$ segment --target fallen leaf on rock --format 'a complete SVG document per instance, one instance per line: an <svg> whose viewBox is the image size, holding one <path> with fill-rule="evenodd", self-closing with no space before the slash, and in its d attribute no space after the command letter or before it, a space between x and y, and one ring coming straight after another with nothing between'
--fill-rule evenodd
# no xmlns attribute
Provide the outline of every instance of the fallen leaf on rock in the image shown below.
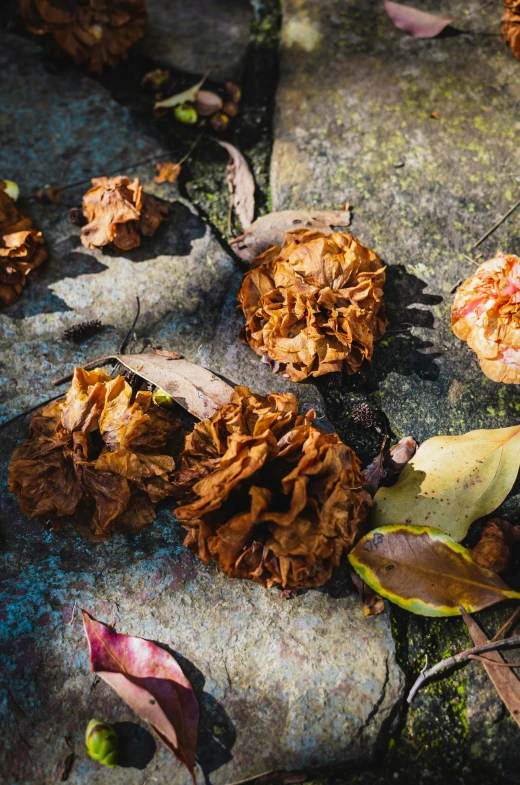
<svg viewBox="0 0 520 785"><path fill-rule="evenodd" d="M418 445L414 438L410 436L402 438L398 443L390 448L388 459L388 470L389 474L400 473L406 465L414 456L418 449Z"/></svg>
<svg viewBox="0 0 520 785"><path fill-rule="evenodd" d="M14 199L8 194L8 190L15 194L8 181L0 181L0 306L10 306L19 299L29 275L47 259L48 253L46 244L42 234L36 227L31 218L18 208Z"/></svg>
<svg viewBox="0 0 520 785"><path fill-rule="evenodd" d="M227 142L218 140L218 144L229 152L231 160L227 167L226 178L230 192L230 202L244 230L246 230L251 226L254 216L255 202L254 198L255 192L255 183L246 160L240 151L233 145Z"/></svg>
<svg viewBox="0 0 520 785"><path fill-rule="evenodd" d="M473 558L480 564L500 574L507 572L509 568L511 559L514 542L520 542L520 529L504 520L495 518L486 522L477 545L470 550Z"/></svg>
<svg viewBox="0 0 520 785"><path fill-rule="evenodd" d="M172 353L160 350L150 353L127 355L117 355L113 357L147 381L163 390L185 409L200 419L211 417L222 406L230 402L233 392L233 388L210 371L200 366L183 359L179 359Z"/></svg>
<svg viewBox="0 0 520 785"><path fill-rule="evenodd" d="M516 58L520 59L520 0L504 0L505 12L501 20L501 31L502 39L507 42Z"/></svg>
<svg viewBox="0 0 520 785"><path fill-rule="evenodd" d="M520 681L510 668L504 667L504 659L498 651L489 651L483 656L489 663L481 661L498 694L504 703L516 723L520 726ZM478 646L488 643L489 641L486 635L475 620L463 609L460 610L474 644Z"/></svg>
<svg viewBox="0 0 520 785"><path fill-rule="evenodd" d="M154 109L163 108L173 108L184 103L192 103L196 101L197 95L212 69L209 69L204 75L201 80L189 88L176 94L155 103Z"/></svg>
<svg viewBox="0 0 520 785"><path fill-rule="evenodd" d="M172 184L176 182L182 170L181 164L170 162L166 162L164 163L157 163L156 167L158 174L154 177L154 181L159 184L161 183L168 182Z"/></svg>
<svg viewBox="0 0 520 785"><path fill-rule="evenodd" d="M92 188L83 196L83 213L88 222L81 230L81 242L86 248L100 247L111 244L122 250L130 250L140 245L142 236L152 236L164 219L168 212L167 206L145 193L137 177L131 182L126 176L92 178Z"/></svg>
<svg viewBox="0 0 520 785"><path fill-rule="evenodd" d="M509 589L499 576L476 563L468 550L440 531L423 526L394 525L382 527L371 531L357 543L348 555L349 561L361 578L378 594L410 612L427 616L449 616L461 614L459 606L463 606L468 612L474 612L509 598L520 599L520 593Z"/></svg>
<svg viewBox="0 0 520 785"><path fill-rule="evenodd" d="M404 32L408 33L417 38L432 38L438 35L456 19L452 17L440 17L415 8L388 0L384 0L385 8L394 25Z"/></svg>
<svg viewBox="0 0 520 785"><path fill-rule="evenodd" d="M364 531L371 499L363 489L359 460L352 449L343 443L336 434L326 434L314 426L315 414L312 409L304 416L299 414L296 398L290 393L275 393L264 397L252 394L247 387L236 387L230 402L217 411L213 417L196 424L193 432L188 435L176 480L183 502L174 513L188 532L185 543L205 564L214 559L228 577L253 580L264 586L301 587L323 585L330 577L333 569Z"/></svg>
<svg viewBox="0 0 520 785"><path fill-rule="evenodd" d="M511 489L517 476L520 460L520 425L508 428L474 431L458 436L436 436L425 441L411 460L404 468L396 484L389 488L380 488L375 497L372 521L375 527L399 522L416 525L427 525L443 531L457 541L461 541L465 536L471 523L476 519L487 515L497 508Z"/></svg>
<svg viewBox="0 0 520 785"><path fill-rule="evenodd" d="M155 643L138 637L119 634L112 628L96 620L83 609L83 621L90 652L90 662L92 670L116 691L119 696L144 720L148 722L163 742L188 769L195 783L194 771L198 732L199 707L191 685L173 656Z"/></svg>
<svg viewBox="0 0 520 785"><path fill-rule="evenodd" d="M351 216L348 206L343 210L310 211L306 210L288 210L271 213L256 219L245 232L242 236L231 240L230 244L237 255L245 261L252 261L274 245L283 245L286 233L299 228L315 229L324 233L330 233L333 226L350 226Z"/></svg>
<svg viewBox="0 0 520 785"><path fill-rule="evenodd" d="M51 34L57 45L69 55L76 64L82 64L90 71L101 73L104 66L113 67L126 57L128 48L143 36L147 17L145 0L113 0L109 3L104 0L66 0L20 0L20 8L23 20L28 30L35 35Z"/></svg>

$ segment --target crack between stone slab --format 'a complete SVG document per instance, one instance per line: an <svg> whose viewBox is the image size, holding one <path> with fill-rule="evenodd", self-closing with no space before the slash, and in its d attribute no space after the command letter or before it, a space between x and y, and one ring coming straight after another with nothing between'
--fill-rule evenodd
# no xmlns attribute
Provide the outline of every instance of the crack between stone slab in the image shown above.
<svg viewBox="0 0 520 785"><path fill-rule="evenodd" d="M370 712L367 718L362 724L357 733L358 740L365 730L375 718L384 702L388 685L390 680L390 673L389 669L388 658L385 658L385 676L380 695Z"/></svg>

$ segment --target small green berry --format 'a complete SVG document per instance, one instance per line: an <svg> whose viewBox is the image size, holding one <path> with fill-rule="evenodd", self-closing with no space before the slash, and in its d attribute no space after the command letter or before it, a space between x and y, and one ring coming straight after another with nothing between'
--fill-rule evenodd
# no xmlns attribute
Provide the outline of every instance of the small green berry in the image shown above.
<svg viewBox="0 0 520 785"><path fill-rule="evenodd" d="M2 188L6 193L13 201L17 201L19 194L19 187L15 182L7 180L2 181Z"/></svg>
<svg viewBox="0 0 520 785"><path fill-rule="evenodd" d="M117 732L110 724L100 720L94 719L89 722L86 731L86 744L89 756L94 760L110 768L115 768L118 762L119 754L119 740Z"/></svg>
<svg viewBox="0 0 520 785"><path fill-rule="evenodd" d="M194 106L188 103L178 105L174 107L174 115L177 120L182 123L190 125L197 123L198 119L198 114Z"/></svg>
<svg viewBox="0 0 520 785"><path fill-rule="evenodd" d="M152 397L153 403L159 406L171 407L175 403L173 398L167 393L163 389L157 388L154 393Z"/></svg>

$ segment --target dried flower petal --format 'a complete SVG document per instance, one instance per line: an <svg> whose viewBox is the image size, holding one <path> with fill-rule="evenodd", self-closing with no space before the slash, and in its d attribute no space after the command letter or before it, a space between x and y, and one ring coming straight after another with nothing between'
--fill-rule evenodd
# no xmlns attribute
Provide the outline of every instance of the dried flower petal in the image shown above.
<svg viewBox="0 0 520 785"><path fill-rule="evenodd" d="M370 505L370 497L362 488L360 465L355 453L334 434L325 434L312 425L316 414L311 410L306 416L299 415L296 399L292 394L274 394L264 397L254 395L245 387L236 387L231 403L224 406L210 419L198 423L187 439L176 481L184 496L183 505L176 510L176 515L189 532L184 543L206 563L213 557L229 577L250 579L269 587L275 585L296 587L321 585L329 579L333 568L364 532L364 524Z"/></svg>
<svg viewBox="0 0 520 785"><path fill-rule="evenodd" d="M76 515L78 525L95 537L107 538L114 529L139 528L155 519L154 503L177 492L177 487L169 480L175 466L174 456L182 449L181 424L169 411L152 404L152 393L140 391L134 396L130 386L121 375L112 380L101 368L90 371L78 368L64 401L54 402L35 414L31 422L30 437L15 450L10 465L9 489L18 497L22 511L31 518L44 516L51 519Z"/></svg>
<svg viewBox="0 0 520 785"><path fill-rule="evenodd" d="M514 542L520 542L520 529L504 520L495 518L486 522L477 545L470 552L475 561L499 574L506 573L509 569Z"/></svg>
<svg viewBox="0 0 520 785"><path fill-rule="evenodd" d="M457 291L452 308L452 328L457 336L468 343L469 347L476 352L482 370L492 381L508 383L520 383L520 258L514 255L507 255L499 250L494 258L481 264L473 276L467 279Z"/></svg>
<svg viewBox="0 0 520 785"><path fill-rule="evenodd" d="M168 212L168 208L153 197L145 194L137 178L132 181L125 177L101 177L92 179L93 187L83 196L83 212L88 222L82 229L81 238L82 244L88 248L99 247L112 243L121 250L129 250L139 246L141 242L140 235L149 236L153 235Z"/></svg>
<svg viewBox="0 0 520 785"><path fill-rule="evenodd" d="M350 374L357 371L364 359L371 360L374 341L382 336L386 326L382 290L385 280L385 270L376 254L346 232L329 234L301 229L287 234L284 245L270 248L253 262L253 269L244 276L238 296L246 321L240 338L276 370L293 381L301 381L309 377L342 370Z"/></svg>
<svg viewBox="0 0 520 785"><path fill-rule="evenodd" d="M164 163L157 163L156 167L158 174L154 177L154 181L159 184L164 182L175 183L180 175L182 168L180 164L171 162L166 162Z"/></svg>
<svg viewBox="0 0 520 785"><path fill-rule="evenodd" d="M45 261L48 255L47 248L42 233L37 230L33 223L31 218L19 210L15 202L7 193L4 186L6 181L2 181L0 185L0 306L8 306L14 303L20 297L28 275Z"/></svg>
<svg viewBox="0 0 520 785"><path fill-rule="evenodd" d="M501 29L502 39L509 44L514 55L520 60L520 0L505 0L504 5L506 9L501 21Z"/></svg>
<svg viewBox="0 0 520 785"><path fill-rule="evenodd" d="M125 58L128 48L143 36L146 19L145 0L69 0L65 3L61 0L20 0L20 6L24 22L29 31L38 35L51 34L58 45L78 64L84 64L87 70L100 73L105 65L113 67Z"/></svg>

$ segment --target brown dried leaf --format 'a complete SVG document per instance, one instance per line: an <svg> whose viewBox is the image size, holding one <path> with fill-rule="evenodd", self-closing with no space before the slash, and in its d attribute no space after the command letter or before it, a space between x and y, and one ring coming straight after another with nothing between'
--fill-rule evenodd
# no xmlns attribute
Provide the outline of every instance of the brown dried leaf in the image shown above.
<svg viewBox="0 0 520 785"><path fill-rule="evenodd" d="M182 170L181 164L170 162L166 162L164 163L157 163L156 166L158 173L154 178L155 183L162 183L167 182L172 184L176 182Z"/></svg>
<svg viewBox="0 0 520 785"><path fill-rule="evenodd" d="M277 245L283 245L287 233L300 228L311 229L327 234L332 232L331 227L336 226L349 226L351 221L351 215L347 205L344 210L309 211L305 210L288 210L271 213L256 219L241 237L235 238L230 244L239 257L246 261L252 261L270 248Z"/></svg>
<svg viewBox="0 0 520 785"><path fill-rule="evenodd" d="M61 193L61 190L58 186L47 185L37 191L35 195L36 199L41 202L45 204L53 203L58 200Z"/></svg>
<svg viewBox="0 0 520 785"><path fill-rule="evenodd" d="M386 476L387 472L385 465L385 448L387 439L385 437L379 453L373 461L366 468L363 472L363 476L365 480L364 488L373 496L374 496L378 489L382 479Z"/></svg>
<svg viewBox="0 0 520 785"><path fill-rule="evenodd" d="M406 465L414 456L418 448L418 443L410 436L402 438L398 443L390 448L389 455L387 463L387 467L389 474L400 473Z"/></svg>
<svg viewBox="0 0 520 785"><path fill-rule="evenodd" d="M254 217L255 201L254 197L255 193L255 184L253 176L243 155L235 146L227 142L218 140L218 144L228 151L231 159L226 172L226 179L230 192L230 202L244 230L246 230L250 227Z"/></svg>
<svg viewBox="0 0 520 785"><path fill-rule="evenodd" d="M485 653L485 659L492 661L483 665L497 692L515 721L520 727L520 681L511 669L503 666L504 660L501 654L497 651L490 651ZM460 610L474 644L478 646L483 645L489 642L488 638L475 620L462 608ZM498 664L494 666L493 662Z"/></svg>
<svg viewBox="0 0 520 785"><path fill-rule="evenodd" d="M375 341L383 335L386 327L383 299L385 268L376 254L347 233L325 234L319 231L302 229L288 234L283 247L275 246L256 259L251 270L245 274L237 296L246 321L240 336L272 369L293 381L302 381L309 377L334 372L356 373L364 359L371 360Z"/></svg>
<svg viewBox="0 0 520 785"><path fill-rule="evenodd" d="M162 352L155 352L132 355L118 355L114 357L140 376L163 390L185 409L200 419L212 416L219 408L229 402L233 393L233 388L211 372L202 367L183 359L174 359L168 352L166 357Z"/></svg>
<svg viewBox="0 0 520 785"><path fill-rule="evenodd" d="M500 574L507 572L509 568L514 543L520 541L520 529L504 520L495 518L486 522L477 545L470 550L473 557L479 564Z"/></svg>
<svg viewBox="0 0 520 785"><path fill-rule="evenodd" d="M520 60L520 0L505 0L504 4L506 9L501 21L501 29L502 39L507 42L516 58Z"/></svg>
<svg viewBox="0 0 520 785"><path fill-rule="evenodd" d="M42 233L37 230L31 218L19 210L15 202L7 193L2 185L0 189L0 306L9 306L18 300L25 285L28 276L47 259L48 253Z"/></svg>
<svg viewBox="0 0 520 785"><path fill-rule="evenodd" d="M152 236L168 212L168 208L153 197L145 194L137 178L130 182L128 177L109 177L92 178L93 187L83 196L83 212L88 222L81 230L81 242L86 248L99 247L112 243L121 250L130 250L141 245L141 235Z"/></svg>
<svg viewBox="0 0 520 785"><path fill-rule="evenodd" d="M65 3L60 0L20 0L20 7L24 23L30 32L37 35L51 34L58 46L68 54L76 64L82 64L90 71L101 73L104 66L113 67L125 58L128 48L143 36L146 16L145 0L113 0L109 3L104 0L75 1Z"/></svg>

